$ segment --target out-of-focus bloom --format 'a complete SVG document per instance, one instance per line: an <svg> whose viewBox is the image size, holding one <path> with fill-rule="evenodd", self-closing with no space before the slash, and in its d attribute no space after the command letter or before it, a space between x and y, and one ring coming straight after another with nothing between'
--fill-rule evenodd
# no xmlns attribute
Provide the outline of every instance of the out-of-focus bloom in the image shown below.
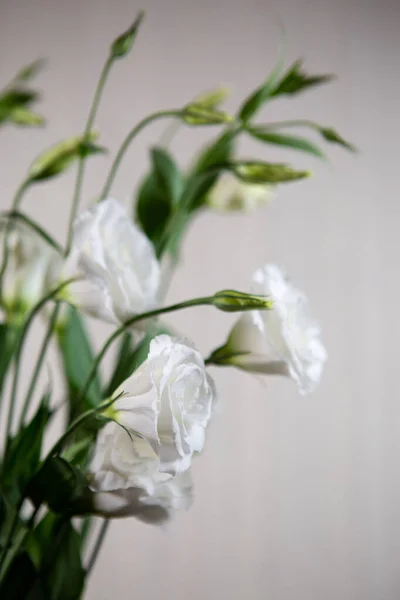
<svg viewBox="0 0 400 600"><path fill-rule="evenodd" d="M109 409L108 414L127 429L145 438L151 445L159 460L159 470L173 474L186 470L190 465L193 453L202 451L205 439L205 431L210 419L215 398L215 388L210 376L206 373L203 360L199 352L189 344L175 340L167 335L158 335L151 343L148 357L129 379L123 383L114 396L118 398Z"/></svg>
<svg viewBox="0 0 400 600"><path fill-rule="evenodd" d="M1 230L0 247L4 247L4 235L7 235L7 259L2 288L3 303L6 311L9 315L23 314L31 308L44 296L55 288L61 268L62 260L60 254L35 231L20 221L13 223L10 228L4 223Z"/></svg>
<svg viewBox="0 0 400 600"><path fill-rule="evenodd" d="M215 363L230 364L255 373L288 375L295 380L302 395L314 390L319 383L327 356L326 351L320 339L320 331L318 325L308 316L308 303L306 297L289 282L278 267L274 265L266 265L255 272L253 280L253 292L266 295L273 301L273 309L266 311L256 311L243 314L232 329L226 344L211 355Z"/></svg>
<svg viewBox="0 0 400 600"><path fill-rule="evenodd" d="M68 291L71 302L92 315L114 323L124 322L135 315L153 309L156 305L160 279L160 268L151 243L132 221L123 206L111 197L89 209L76 219L74 226L72 248L63 271L63 278L80 277L80 281L70 285Z"/></svg>
<svg viewBox="0 0 400 600"><path fill-rule="evenodd" d="M259 207L268 203L273 198L273 186L266 184L251 184L242 182L230 173L223 173L219 178L217 182L208 195L207 202L210 207L221 212L229 212L240 211L249 212L253 211Z"/></svg>
<svg viewBox="0 0 400 600"><path fill-rule="evenodd" d="M186 510L191 506L193 493L190 470L175 475L159 472L159 460L151 445L146 439L130 433L114 422L110 422L99 432L94 458L91 465L90 485L94 493L92 503L95 512L107 517L117 517L134 516L146 522L154 524L164 524L176 510Z"/></svg>

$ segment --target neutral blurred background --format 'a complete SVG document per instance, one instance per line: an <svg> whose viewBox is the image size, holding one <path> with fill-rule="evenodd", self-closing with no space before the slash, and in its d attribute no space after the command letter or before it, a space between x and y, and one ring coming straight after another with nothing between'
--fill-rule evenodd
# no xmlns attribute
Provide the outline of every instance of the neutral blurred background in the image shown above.
<svg viewBox="0 0 400 600"><path fill-rule="evenodd" d="M290 380L262 381L233 370L214 370L221 398L221 410L211 429L205 453L195 464L196 501L190 513L180 514L165 532L128 519L113 524L87 591L88 600L135 599L216 600L221 598L259 600L397 600L400 596L400 429L398 343L400 337L398 256L399 252L399 157L398 76L400 10L397 0L149 0L0 0L0 81L5 83L19 67L40 56L48 57L50 62L38 81L45 94L40 109L50 121L48 129L31 131L6 129L0 139L1 207L6 209L33 156L50 144L82 130L91 98L110 40L125 29L141 6L148 12L132 56L114 67L97 119L102 141L114 153L127 130L142 116L159 108L178 107L200 92L222 83L233 87L228 109L234 110L245 94L263 80L277 58L280 21L288 35L288 61L303 55L310 72L336 72L338 81L295 98L276 101L263 110L262 120L308 118L336 128L361 149L355 157L335 147L328 148L331 164L247 143L241 149L271 160L292 159L297 166L313 168L313 180L281 187L272 205L249 216L220 216L208 212L198 219L187 236L181 265L169 293L172 301L230 287L247 288L254 268L268 260L284 265L294 281L309 294L313 312L320 322L330 358L319 390L310 397L300 398ZM64 241L74 173L35 188L26 198L25 208ZM169 320L193 340L204 353L222 343L233 319L208 308L176 315ZM119 199L131 204L133 189L148 165L146 147L159 141L164 125L149 127L131 148L112 191ZM183 166L188 163L212 131L182 130L171 146ZM86 203L99 191L108 168L107 158L91 158L85 183Z"/></svg>

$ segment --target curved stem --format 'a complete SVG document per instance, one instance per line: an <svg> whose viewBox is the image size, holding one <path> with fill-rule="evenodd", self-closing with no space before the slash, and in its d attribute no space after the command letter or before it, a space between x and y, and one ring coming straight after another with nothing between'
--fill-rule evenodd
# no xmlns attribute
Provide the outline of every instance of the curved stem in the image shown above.
<svg viewBox="0 0 400 600"><path fill-rule="evenodd" d="M83 135L84 139L86 139L92 128L103 90L112 65L114 61L114 57L110 54L104 66L100 76L93 100ZM85 157L81 156L79 160L77 176L69 221L66 254L69 251L72 239L72 233L73 223L75 219L79 203L84 173L85 161Z"/></svg>
<svg viewBox="0 0 400 600"><path fill-rule="evenodd" d="M35 317L49 300L53 299L65 287L76 279L71 279L63 282L51 292L37 303L31 311L28 316L21 331L18 342L15 358L15 365L9 409L6 430L6 445L7 445L10 437L16 402L17 391L21 364L21 358L24 342L30 327Z"/></svg>
<svg viewBox="0 0 400 600"><path fill-rule="evenodd" d="M90 557L88 561L88 565L86 571L88 576L89 575L95 564L110 524L110 519L105 519L102 525Z"/></svg>
<svg viewBox="0 0 400 600"><path fill-rule="evenodd" d="M138 133L145 127L152 122L159 119L169 117L179 117L182 112L178 110L165 110L163 111L155 112L145 118L136 125L128 134L121 145L119 149L112 165L99 200L103 200L109 193L119 167L122 160L131 143Z"/></svg>
<svg viewBox="0 0 400 600"><path fill-rule="evenodd" d="M115 330L105 343L96 357L88 377L79 395L79 401L81 401L85 396L95 376L99 366L108 349L117 338L128 328L140 321L163 314L190 307L211 304L213 297L201 297L180 303L179 303L137 315L125 322L122 326Z"/></svg>
<svg viewBox="0 0 400 600"><path fill-rule="evenodd" d="M58 301L55 306L49 321L48 328L41 347L35 367L29 388L26 395L20 418L20 427L24 423L31 399L35 390L38 378L46 353L48 345L51 339L55 324L59 313L60 304Z"/></svg>

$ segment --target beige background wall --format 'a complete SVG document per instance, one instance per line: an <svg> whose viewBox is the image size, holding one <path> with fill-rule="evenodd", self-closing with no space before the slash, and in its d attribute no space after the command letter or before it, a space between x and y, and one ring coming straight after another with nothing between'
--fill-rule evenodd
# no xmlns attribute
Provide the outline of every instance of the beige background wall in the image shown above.
<svg viewBox="0 0 400 600"><path fill-rule="evenodd" d="M398 194L399 155L398 76L400 7L395 0L230 0L141 0L149 14L132 58L115 68L97 120L104 143L114 152L128 127L149 111L177 105L220 82L232 84L234 91L228 106L233 109L250 88L261 81L276 60L279 18L284 22L289 38L289 59L304 56L311 71L338 72L338 82L294 100L281 100L264 111L264 119L306 117L336 127L362 149L357 158L332 147L330 166L293 154L295 164L314 168L314 180L282 188L273 205L251 216L222 217L207 213L194 225L185 243L183 262L170 292L171 301L229 286L247 287L253 268L266 260L280 262L306 291L320 320L330 357L321 388L311 397L299 398L291 382L279 380L264 382L234 371L215 371L221 398L222 411L212 428L204 456L195 463L197 499L191 512L179 516L166 532L129 520L114 524L88 588L88 600L171 598L175 600L228 599L277 600L395 600L400 597L400 424L398 368L399 315L398 236L400 209ZM0 138L1 207L6 207L31 158L51 142L80 131L109 41L129 23L140 4L127 0L0 0L0 81L6 81L18 67L41 55L51 59L39 81L46 94L41 108L52 126L44 131L5 131ZM73 180L73 174L32 191L25 208L46 224L63 241ZM201 308L170 319L205 352L222 341L232 319ZM131 191L147 164L146 145L157 141L163 128L155 126L145 132L132 149L116 181L114 195L130 203ZM172 145L184 165L206 135L185 130ZM91 160L86 186L87 200L98 191L107 170L106 158ZM284 154L259 147L260 155L278 161Z"/></svg>

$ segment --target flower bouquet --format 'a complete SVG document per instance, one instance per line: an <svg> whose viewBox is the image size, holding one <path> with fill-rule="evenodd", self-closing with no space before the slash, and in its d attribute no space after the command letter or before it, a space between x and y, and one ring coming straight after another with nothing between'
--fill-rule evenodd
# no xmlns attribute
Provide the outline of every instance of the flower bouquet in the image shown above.
<svg viewBox="0 0 400 600"><path fill-rule="evenodd" d="M293 378L301 394L311 392L319 382L326 356L317 324L309 317L306 297L291 284L278 266L266 264L257 269L248 291L221 289L213 294L170 304L165 300L167 283L178 262L182 239L190 223L202 210L245 211L264 205L279 185L304 179L310 174L287 165L237 156L237 140L246 135L266 145L291 148L320 158L324 156L318 145L290 132L301 127L314 131L326 141L353 149L335 130L307 121L260 123L256 116L266 104L282 96L291 96L332 79L327 75L308 76L299 60L285 70L282 56L266 81L244 99L235 116L220 108L227 94L221 88L201 95L179 108L161 110L144 118L129 131L112 161L95 201L82 209L85 164L90 158L104 152L93 126L110 69L131 52L143 17L141 13L130 28L111 44L83 133L58 143L41 153L32 163L14 197L9 211L1 213L0 328L0 374L1 418L5 431L1 455L0 484L0 598L10 600L75 600L83 596L86 578L92 569L112 518L133 517L151 525L164 525L178 511L188 509L193 501L192 460L203 451L207 428L215 411L217 393L208 366L229 366L264 375L281 375ZM211 129L213 137L184 171L173 158L166 142L150 149L150 168L136 193L133 215L111 195L115 176L128 148L147 125L161 119L169 121L168 139L182 126ZM73 167L77 170L65 243L61 244L24 212L23 202L31 187L46 183ZM201 305L240 315L224 342L204 359L192 342L168 328L161 315ZM37 62L21 70L0 93L0 125L40 126L45 120L32 109L38 95L29 85L42 64ZM25 343L37 318L45 320L44 338L35 340L35 366L23 396L20 392ZM64 386L58 390L47 373L48 384L41 390L40 375L46 368L46 356L53 342L59 354ZM85 321L88 315L112 325L112 332L96 354ZM63 431L49 450L44 445L54 417L62 406L67 409ZM115 356L110 378L105 378L103 359L111 352ZM100 531L92 529L95 517L104 519Z"/></svg>

